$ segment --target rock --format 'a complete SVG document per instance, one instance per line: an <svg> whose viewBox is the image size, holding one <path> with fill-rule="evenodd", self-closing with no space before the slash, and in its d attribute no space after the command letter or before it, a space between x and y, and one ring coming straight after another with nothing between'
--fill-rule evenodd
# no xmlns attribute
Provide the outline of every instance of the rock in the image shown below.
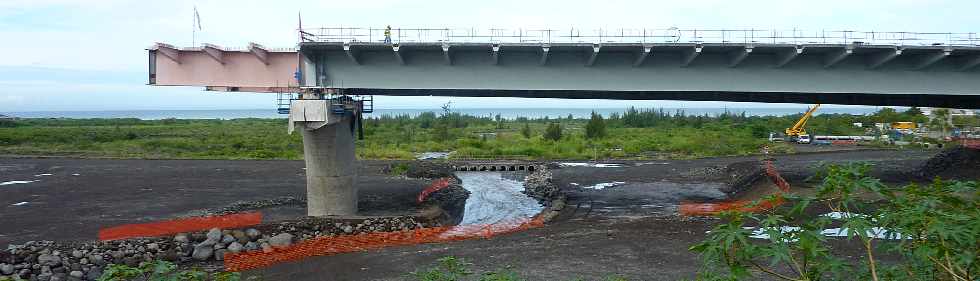
<svg viewBox="0 0 980 281"><path fill-rule="evenodd" d="M174 240L175 242L182 243L189 243L190 241L188 236L186 235L188 234L181 233L176 235L175 234Z"/></svg>
<svg viewBox="0 0 980 281"><path fill-rule="evenodd" d="M125 252L121 251L111 251L110 254L115 261L117 261L125 257Z"/></svg>
<svg viewBox="0 0 980 281"><path fill-rule="evenodd" d="M123 258L123 263L127 265L127 266L134 267L139 265L139 261L138 258L134 257L125 257L127 258Z"/></svg>
<svg viewBox="0 0 980 281"><path fill-rule="evenodd" d="M258 243L253 242L249 242L244 245L244 250L251 251L257 250L260 248Z"/></svg>
<svg viewBox="0 0 980 281"><path fill-rule="evenodd" d="M221 240L223 235L220 229L216 228L212 228L207 232L206 237L209 240L219 241Z"/></svg>
<svg viewBox="0 0 980 281"><path fill-rule="evenodd" d="M190 240L193 242L203 241L207 238L205 234L199 232L195 232L190 234Z"/></svg>
<svg viewBox="0 0 980 281"><path fill-rule="evenodd" d="M236 241L237 239L233 236L229 234L225 234L221 240L222 243L227 244Z"/></svg>
<svg viewBox="0 0 980 281"><path fill-rule="evenodd" d="M81 271L72 271L68 274L72 277L78 278L82 278L84 275L85 274Z"/></svg>
<svg viewBox="0 0 980 281"><path fill-rule="evenodd" d="M89 264L89 262L88 258L81 258L79 261L80 264L85 265Z"/></svg>
<svg viewBox="0 0 980 281"><path fill-rule="evenodd" d="M41 265L56 266L61 264L61 258L54 255L47 254L43 254L39 256L38 256L37 260Z"/></svg>
<svg viewBox="0 0 980 281"><path fill-rule="evenodd" d="M347 234L351 234L353 231L353 227L349 225L344 225L342 228L343 232Z"/></svg>
<svg viewBox="0 0 980 281"><path fill-rule="evenodd" d="M213 244L213 248L216 250L219 249L225 249L226 245L223 243L218 243L214 245Z"/></svg>
<svg viewBox="0 0 980 281"><path fill-rule="evenodd" d="M273 250L272 246L268 243L263 243L259 246L261 247L263 252L268 253L273 251Z"/></svg>
<svg viewBox="0 0 980 281"><path fill-rule="evenodd" d="M159 244L155 243L150 243L146 245L146 249L150 251L155 251L159 250Z"/></svg>
<svg viewBox="0 0 980 281"><path fill-rule="evenodd" d="M177 260L179 256L176 250L172 248L167 250L160 255L161 259L172 262Z"/></svg>
<svg viewBox="0 0 980 281"><path fill-rule="evenodd" d="M252 240L258 239L261 235L261 233L259 230L252 228L245 230L246 237L247 236Z"/></svg>
<svg viewBox="0 0 980 281"><path fill-rule="evenodd" d="M278 247L284 247L288 246L292 244L293 235L288 233L281 233L269 239L269 243L273 246Z"/></svg>
<svg viewBox="0 0 980 281"><path fill-rule="evenodd" d="M198 246L194 248L193 252L192 257L197 260L202 261L208 260L212 255L214 251L213 247L209 246Z"/></svg>
<svg viewBox="0 0 980 281"><path fill-rule="evenodd" d="M234 230L230 233L238 242L243 244L248 242L248 237L243 230Z"/></svg>
<svg viewBox="0 0 980 281"><path fill-rule="evenodd" d="M225 255L228 250L223 249L219 249L214 251L215 260L219 261L223 261Z"/></svg>
<svg viewBox="0 0 980 281"><path fill-rule="evenodd" d="M78 258L82 258L84 255L84 253L78 250L73 250L71 253L72 256L77 259Z"/></svg>
<svg viewBox="0 0 980 281"><path fill-rule="evenodd" d="M42 273L38 275L37 276L37 280L42 281L51 281L52 279L53 274L51 273Z"/></svg>
<svg viewBox="0 0 980 281"><path fill-rule="evenodd" d="M98 265L100 266L105 265L105 262L102 256L100 255L94 255L90 257L89 260L92 264Z"/></svg>
<svg viewBox="0 0 980 281"><path fill-rule="evenodd" d="M13 274L14 270L14 266L10 264L0 264L0 274L5 275L9 275Z"/></svg>
<svg viewBox="0 0 980 281"><path fill-rule="evenodd" d="M86 274L86 279L91 280L97 280L102 274L103 273L101 268L99 267L93 267L93 268L89 270Z"/></svg>
<svg viewBox="0 0 980 281"><path fill-rule="evenodd" d="M228 245L227 250L233 253L237 253L242 251L244 249L243 245L237 242L232 242L232 243Z"/></svg>

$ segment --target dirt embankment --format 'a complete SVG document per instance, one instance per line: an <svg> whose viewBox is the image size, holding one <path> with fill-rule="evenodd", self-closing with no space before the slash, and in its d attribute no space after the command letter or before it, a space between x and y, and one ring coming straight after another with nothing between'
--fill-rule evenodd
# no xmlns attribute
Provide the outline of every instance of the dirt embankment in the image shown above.
<svg viewBox="0 0 980 281"><path fill-rule="evenodd" d="M727 176L727 182L721 191L727 194L730 199L736 198L745 193L761 179L763 179L765 175L765 171L761 163L757 161L746 161L729 164L725 168L725 173Z"/></svg>
<svg viewBox="0 0 980 281"><path fill-rule="evenodd" d="M415 161L410 164L406 173L406 177L434 180L444 179L448 180L448 185L440 188L430 194L420 203L422 216L438 222L442 225L457 225L462 221L465 210L465 203L471 193L461 186L462 181L454 175L454 172L451 166L445 163L424 161Z"/></svg>

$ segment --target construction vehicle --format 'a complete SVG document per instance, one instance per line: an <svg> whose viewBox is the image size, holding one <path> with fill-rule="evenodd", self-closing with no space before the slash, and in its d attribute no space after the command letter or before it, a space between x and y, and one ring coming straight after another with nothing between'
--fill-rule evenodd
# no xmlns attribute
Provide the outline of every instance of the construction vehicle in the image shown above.
<svg viewBox="0 0 980 281"><path fill-rule="evenodd" d="M811 108L791 127L785 130L785 137L789 138L789 141L797 142L803 144L809 144L811 141L810 135L806 132L805 127L806 124L813 114L822 104L816 104Z"/></svg>

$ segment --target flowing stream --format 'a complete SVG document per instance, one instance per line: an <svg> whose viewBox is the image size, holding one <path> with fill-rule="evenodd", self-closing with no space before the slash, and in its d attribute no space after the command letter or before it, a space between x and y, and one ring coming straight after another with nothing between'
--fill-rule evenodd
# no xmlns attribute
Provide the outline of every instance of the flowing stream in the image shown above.
<svg viewBox="0 0 980 281"><path fill-rule="evenodd" d="M513 221L519 219L530 218L538 214L544 208L535 200L522 193L523 189L523 181L511 179L500 172L457 172L456 174L462 181L462 186L471 193L465 204L465 210L460 225L481 224L489 224Z"/></svg>

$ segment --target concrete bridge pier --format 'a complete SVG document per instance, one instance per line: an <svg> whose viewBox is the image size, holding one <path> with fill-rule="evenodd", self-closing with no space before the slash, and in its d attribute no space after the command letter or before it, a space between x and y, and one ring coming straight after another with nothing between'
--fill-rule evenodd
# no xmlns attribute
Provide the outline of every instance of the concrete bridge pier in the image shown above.
<svg viewBox="0 0 980 281"><path fill-rule="evenodd" d="M355 155L355 140L352 131L352 117L348 114L334 114L329 111L329 102L325 100L294 100L290 105L289 132L298 129L303 133L304 159L306 165L307 189L307 211L309 216L352 215L356 213L358 194L356 186L358 165Z"/></svg>

